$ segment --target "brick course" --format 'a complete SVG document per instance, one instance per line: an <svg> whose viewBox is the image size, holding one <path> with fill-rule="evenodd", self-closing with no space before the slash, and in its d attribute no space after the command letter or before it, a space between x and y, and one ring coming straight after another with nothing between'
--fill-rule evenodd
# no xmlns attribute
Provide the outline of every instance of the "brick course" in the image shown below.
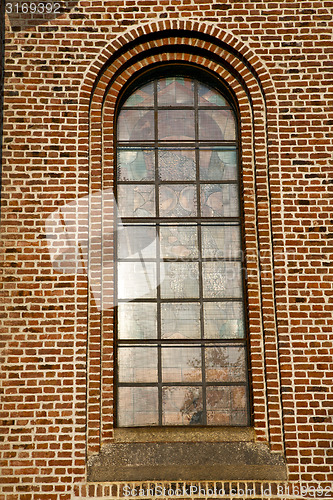
<svg viewBox="0 0 333 500"><path fill-rule="evenodd" d="M117 98L126 82L143 67L166 61L190 63L205 67L228 83L237 98L241 122L245 236L247 252L248 296L254 418L257 440L267 442L272 452L285 452L289 474L288 484L273 484L271 498L287 498L287 486L332 488L332 472L332 325L332 155L333 94L332 61L333 1L284 2L188 0L60 1L60 13L38 14L10 13L6 14L3 131L2 222L1 379L1 500L64 500L90 498L120 498L124 485L86 484L86 458L113 440L112 345L112 309L100 312L85 273L60 274L51 266L44 221L61 206L93 192L113 188L113 120ZM112 289L112 268L99 273L100 249L98 241L90 247L90 264L101 295ZM111 222L102 216L99 197L90 197L90 237L98 239ZM253 496L243 494L242 482L234 487L241 492L231 496L226 484L225 498L264 498L269 485L257 482ZM297 491L290 498L298 498Z"/></svg>

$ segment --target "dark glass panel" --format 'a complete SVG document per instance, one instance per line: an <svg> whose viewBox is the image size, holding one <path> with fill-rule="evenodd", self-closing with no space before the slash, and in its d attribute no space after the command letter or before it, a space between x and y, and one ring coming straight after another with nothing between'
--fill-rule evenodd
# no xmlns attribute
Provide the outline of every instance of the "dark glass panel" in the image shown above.
<svg viewBox="0 0 333 500"><path fill-rule="evenodd" d="M164 387L162 393L162 411L163 419L162 421L163 425L199 425L203 423L203 416L202 393L201 388L197 387L174 387Z"/></svg>
<svg viewBox="0 0 333 500"><path fill-rule="evenodd" d="M143 426L152 425L158 425L158 391L157 387L118 387L118 425L121 427Z"/></svg>
<svg viewBox="0 0 333 500"><path fill-rule="evenodd" d="M207 382L245 382L246 378L246 360L244 347L232 346L207 346L205 350L205 358L206 378Z"/></svg>
<svg viewBox="0 0 333 500"><path fill-rule="evenodd" d="M154 140L154 112L140 109L129 110L124 109L119 113L118 124L118 141L150 141Z"/></svg>
<svg viewBox="0 0 333 500"><path fill-rule="evenodd" d="M207 424L225 426L223 425L236 426L241 425L246 426L248 422L246 388L243 386L231 386L229 387L208 387L206 392L207 400Z"/></svg>
<svg viewBox="0 0 333 500"><path fill-rule="evenodd" d="M173 150L160 148L158 152L158 166L159 178L164 181L168 181L185 180L189 181L197 179L196 178L195 151L193 149Z"/></svg>
<svg viewBox="0 0 333 500"><path fill-rule="evenodd" d="M170 140L177 141L193 140L195 137L195 130L194 111L190 110L182 110L174 109L172 110L159 110L158 115L158 136L159 140Z"/></svg>

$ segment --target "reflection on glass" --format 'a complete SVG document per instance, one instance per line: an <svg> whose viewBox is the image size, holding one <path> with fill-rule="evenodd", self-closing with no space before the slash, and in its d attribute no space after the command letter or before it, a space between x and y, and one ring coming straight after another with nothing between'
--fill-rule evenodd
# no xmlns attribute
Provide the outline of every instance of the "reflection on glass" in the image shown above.
<svg viewBox="0 0 333 500"><path fill-rule="evenodd" d="M194 105L194 84L193 80L185 78L179 77L172 77L168 78L160 79L157 84L157 90L158 106L165 106Z"/></svg>
<svg viewBox="0 0 333 500"><path fill-rule="evenodd" d="M197 212L197 205L196 186L192 185L173 185L169 184L167 185L161 185L159 191L159 204L160 216L171 217L183 217L196 216Z"/></svg>
<svg viewBox="0 0 333 500"><path fill-rule="evenodd" d="M118 155L117 164L118 180L125 181L135 181L146 180L151 181L155 179L155 160L154 158L155 154L153 149L136 149L132 148L130 149L118 149Z"/></svg>
<svg viewBox="0 0 333 500"><path fill-rule="evenodd" d="M241 258L240 225L227 225L219 226L211 224L213 225L202 225L202 256L205 258L213 258L217 259L224 258Z"/></svg>
<svg viewBox="0 0 333 500"><path fill-rule="evenodd" d="M160 284L162 298L199 298L199 274L198 263L192 262L176 262L168 263L168 262L164 264L164 273L165 271L164 279Z"/></svg>
<svg viewBox="0 0 333 500"><path fill-rule="evenodd" d="M245 332L243 305L241 302L208 302L204 304L204 334L205 338L220 339L244 338Z"/></svg>
<svg viewBox="0 0 333 500"><path fill-rule="evenodd" d="M161 225L160 232L161 254L163 258L198 258L197 227L189 225L179 224L177 225Z"/></svg>
<svg viewBox="0 0 333 500"><path fill-rule="evenodd" d="M233 184L222 185L216 184L210 184L201 186L201 208L202 216L207 217L237 217L239 214L239 204L238 187Z"/></svg>
<svg viewBox="0 0 333 500"><path fill-rule="evenodd" d="M201 347L192 347L179 346L175 347L166 347L162 348L162 381L174 383L179 382L200 382L202 379Z"/></svg>
<svg viewBox="0 0 333 500"><path fill-rule="evenodd" d="M201 83L198 83L198 103L199 107L204 106L202 107L209 106L227 106L229 105L225 99L220 93L209 87Z"/></svg>
<svg viewBox="0 0 333 500"><path fill-rule="evenodd" d="M235 148L225 149L216 148L212 149L201 149L199 154L200 174L200 178L203 180L237 180L238 176L237 159L237 152Z"/></svg>
<svg viewBox="0 0 333 500"><path fill-rule="evenodd" d="M118 379L120 383L129 382L143 383L146 382L157 382L157 347L149 347L135 346L133 347L119 347L118 352Z"/></svg>
<svg viewBox="0 0 333 500"><path fill-rule="evenodd" d="M152 298L156 297L156 288L157 284L156 279L156 263L152 262L119 262L117 267L118 277L118 298L132 300L136 298Z"/></svg>
<svg viewBox="0 0 333 500"><path fill-rule="evenodd" d="M246 394L246 389L242 386L231 386L227 387L207 387L207 425L232 425L236 426L240 425L244 426L248 424L247 417Z"/></svg>
<svg viewBox="0 0 333 500"><path fill-rule="evenodd" d="M203 423L203 416L202 395L201 388L195 387L174 387L164 387L162 391L162 421L163 425L199 425Z"/></svg>
<svg viewBox="0 0 333 500"><path fill-rule="evenodd" d="M203 287L204 297L209 298L242 298L242 281L241 266L240 262L224 262L215 261L211 262L204 262L202 266L203 270Z"/></svg>
<svg viewBox="0 0 333 500"><path fill-rule="evenodd" d="M206 378L207 382L242 382L246 380L246 363L244 346L240 347L228 346L207 346L205 350L205 356Z"/></svg>
<svg viewBox="0 0 333 500"><path fill-rule="evenodd" d="M162 338L169 339L178 338L200 338L200 303L170 303L161 305L161 330Z"/></svg>
<svg viewBox="0 0 333 500"><path fill-rule="evenodd" d="M119 216L123 217L150 217L155 215L155 188L151 185L122 185L118 185L118 194L117 192Z"/></svg>
<svg viewBox="0 0 333 500"><path fill-rule="evenodd" d="M157 306L153 303L120 303L118 306L118 339L152 339L157 338Z"/></svg>
<svg viewBox="0 0 333 500"><path fill-rule="evenodd" d="M229 141L236 141L236 130L235 117L233 111L229 110L199 110L199 140L211 140L220 141L224 140Z"/></svg>
<svg viewBox="0 0 333 500"><path fill-rule="evenodd" d="M124 109L119 113L118 124L118 141L150 141L154 140L154 112L141 109L127 110L129 109Z"/></svg>
<svg viewBox="0 0 333 500"><path fill-rule="evenodd" d="M157 387L118 387L118 425L121 427L143 426L150 425L158 425L158 391Z"/></svg>
<svg viewBox="0 0 333 500"><path fill-rule="evenodd" d="M170 110L159 110L158 115L158 136L160 140L175 140L179 141L184 140L193 140L195 137L195 130L194 111L190 110L183 110L174 109Z"/></svg>
<svg viewBox="0 0 333 500"><path fill-rule="evenodd" d="M156 258L156 251L157 239L156 228L155 226L133 225L123 225L125 226L120 226L117 232L117 253L118 259L124 259L128 258L135 259L143 258L145 259Z"/></svg>
<svg viewBox="0 0 333 500"><path fill-rule="evenodd" d="M195 151L189 149L179 150L161 149L158 152L158 164L159 178L162 180L169 180L173 181L178 180L195 180L196 176L195 155Z"/></svg>
<svg viewBox="0 0 333 500"><path fill-rule="evenodd" d="M135 107L150 106L154 106L154 83L150 82L134 92L125 102L124 107L131 106Z"/></svg>

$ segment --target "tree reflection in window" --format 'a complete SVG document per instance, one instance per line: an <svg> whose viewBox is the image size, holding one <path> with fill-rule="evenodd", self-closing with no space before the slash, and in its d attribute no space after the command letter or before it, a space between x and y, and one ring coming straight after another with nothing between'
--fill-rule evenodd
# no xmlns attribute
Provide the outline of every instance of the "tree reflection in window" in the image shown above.
<svg viewBox="0 0 333 500"><path fill-rule="evenodd" d="M249 426L247 359L244 312L238 154L237 121L233 107L219 91L195 79L175 76L156 79L135 90L122 105L117 122L117 200L119 212L117 247L117 424L122 427L210 425Z"/></svg>

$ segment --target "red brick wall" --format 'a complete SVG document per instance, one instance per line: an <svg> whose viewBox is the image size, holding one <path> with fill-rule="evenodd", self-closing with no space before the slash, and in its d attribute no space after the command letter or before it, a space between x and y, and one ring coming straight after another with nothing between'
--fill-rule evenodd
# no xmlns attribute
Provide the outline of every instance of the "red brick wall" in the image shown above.
<svg viewBox="0 0 333 500"><path fill-rule="evenodd" d="M189 62L207 68L228 83L238 99L242 128L242 163L249 302L249 318L255 430L259 440L267 442L273 452L286 453L290 486L309 488L331 487L332 439L332 251L331 238L333 86L332 73L333 2L215 2L211 0L53 1L54 13L25 13L24 1L13 4L6 17L1 255L3 263L1 314L1 400L0 405L2 486L0 499L12 500L120 497L122 485L86 485L86 455L96 454L102 445L112 441L113 420L112 377L112 310L96 308L96 286L105 297L112 286L112 270L100 270L100 246L97 241L109 223L99 208L100 198L90 198L89 236L97 242L90 249L91 281L89 289L85 272L60 274L51 264L45 225L47 218L66 203L113 186L113 118L117 96L130 77L144 67L164 60ZM288 485L273 488L274 498L285 498ZM267 485L257 484L256 498L263 497ZM86 206L81 219L86 223ZM245 498L241 491L235 498Z"/></svg>

